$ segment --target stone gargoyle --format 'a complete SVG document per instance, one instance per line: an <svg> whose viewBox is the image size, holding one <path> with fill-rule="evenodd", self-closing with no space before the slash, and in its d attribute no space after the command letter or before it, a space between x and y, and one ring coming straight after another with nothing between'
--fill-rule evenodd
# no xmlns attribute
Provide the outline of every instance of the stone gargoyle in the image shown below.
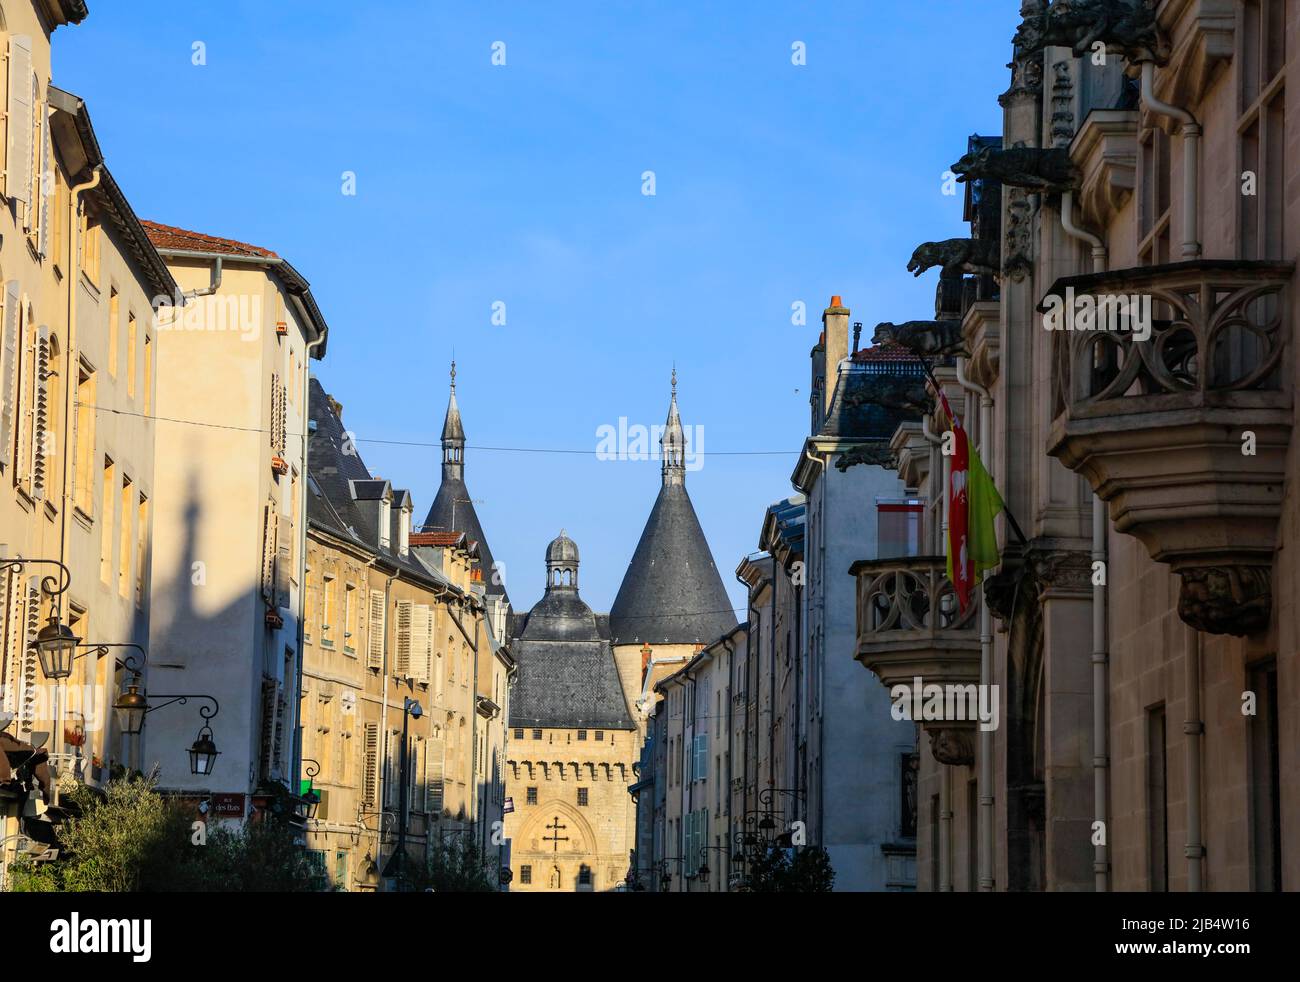
<svg viewBox="0 0 1300 982"><path fill-rule="evenodd" d="M969 180L988 180L1036 192L1062 193L1077 190L1081 176L1065 148L1035 148L1025 147L1005 148L987 147L967 154L950 167L960 184Z"/></svg>
<svg viewBox="0 0 1300 982"><path fill-rule="evenodd" d="M935 266L942 266L944 273L951 276L958 276L964 273L1000 276L999 243L995 241L969 238L954 238L935 242L925 242L916 248L907 266L908 271L919 277L922 273Z"/></svg>
<svg viewBox="0 0 1300 982"><path fill-rule="evenodd" d="M918 320L899 324L884 322L877 325L872 341L874 345L890 342L897 343L918 356L933 357L952 355L969 355L957 320Z"/></svg>
<svg viewBox="0 0 1300 982"><path fill-rule="evenodd" d="M840 455L834 465L840 472L846 472L849 467L861 464L872 465L888 468L894 468L894 454L887 444L869 443L856 446Z"/></svg>
<svg viewBox="0 0 1300 982"><path fill-rule="evenodd" d="M1056 0L1050 7L1027 13L1013 39L1021 55L1037 53L1049 46L1070 47L1076 57L1083 57L1100 41L1108 50L1122 53L1130 62L1153 58L1160 64L1167 62L1170 53L1168 43L1159 30L1154 7L1145 0Z"/></svg>
<svg viewBox="0 0 1300 982"><path fill-rule="evenodd" d="M868 405L876 405L916 415L926 415L933 409L933 402L923 379L914 376L894 375L880 375L871 379L869 384L853 389L845 394L843 404L845 409Z"/></svg>

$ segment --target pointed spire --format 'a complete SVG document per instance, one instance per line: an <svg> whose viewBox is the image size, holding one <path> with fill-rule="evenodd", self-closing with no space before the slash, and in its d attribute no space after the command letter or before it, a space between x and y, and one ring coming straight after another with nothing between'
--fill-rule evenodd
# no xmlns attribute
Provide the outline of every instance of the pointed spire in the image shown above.
<svg viewBox="0 0 1300 982"><path fill-rule="evenodd" d="M669 412L661 442L662 476L663 485L684 485L685 465L684 467L685 438L676 400L676 392L677 378L674 364L671 379L671 395Z"/></svg>
<svg viewBox="0 0 1300 982"><path fill-rule="evenodd" d="M456 397L456 388L455 384L456 372L454 357L451 363L449 401L441 437L443 452L443 477L461 478L463 471L463 455L465 436Z"/></svg>

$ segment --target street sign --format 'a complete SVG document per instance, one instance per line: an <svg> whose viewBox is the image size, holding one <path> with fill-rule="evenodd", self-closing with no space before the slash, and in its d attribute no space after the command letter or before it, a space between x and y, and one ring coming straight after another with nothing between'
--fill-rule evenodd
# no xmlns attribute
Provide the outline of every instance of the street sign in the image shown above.
<svg viewBox="0 0 1300 982"><path fill-rule="evenodd" d="M244 818L246 796L242 793L219 793L211 795L211 816L215 818Z"/></svg>
<svg viewBox="0 0 1300 982"><path fill-rule="evenodd" d="M513 801L513 797L506 797L503 806L503 814L508 814L513 813L514 809Z"/></svg>

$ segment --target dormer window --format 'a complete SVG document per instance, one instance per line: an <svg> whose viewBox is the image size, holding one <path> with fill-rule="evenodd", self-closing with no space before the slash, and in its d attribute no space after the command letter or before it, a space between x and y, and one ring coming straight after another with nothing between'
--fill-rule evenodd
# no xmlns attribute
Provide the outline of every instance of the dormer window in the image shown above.
<svg viewBox="0 0 1300 982"><path fill-rule="evenodd" d="M399 517L399 551L401 556L405 557L409 555L411 516L411 508L408 506L402 508Z"/></svg>
<svg viewBox="0 0 1300 982"><path fill-rule="evenodd" d="M379 523L379 545L381 549L390 549L391 537L390 533L391 519L391 500L386 497L380 500Z"/></svg>

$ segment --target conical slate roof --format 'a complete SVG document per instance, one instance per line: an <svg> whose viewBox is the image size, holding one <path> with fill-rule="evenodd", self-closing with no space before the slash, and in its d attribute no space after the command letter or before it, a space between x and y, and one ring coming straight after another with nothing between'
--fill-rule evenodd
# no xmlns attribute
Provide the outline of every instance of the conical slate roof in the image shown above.
<svg viewBox="0 0 1300 982"><path fill-rule="evenodd" d="M673 447L673 435L682 433L676 405L674 372L674 389L665 436L662 485L608 617L613 644L708 643L735 628L737 620L685 486L685 462L680 441Z"/></svg>
<svg viewBox="0 0 1300 982"><path fill-rule="evenodd" d="M455 391L455 362L451 369L451 390L441 438L443 447L442 481L422 527L424 531L453 531L465 533L468 539L478 544L483 581L488 594L508 599L502 577L494 575L494 561L463 476L464 468L464 432Z"/></svg>

